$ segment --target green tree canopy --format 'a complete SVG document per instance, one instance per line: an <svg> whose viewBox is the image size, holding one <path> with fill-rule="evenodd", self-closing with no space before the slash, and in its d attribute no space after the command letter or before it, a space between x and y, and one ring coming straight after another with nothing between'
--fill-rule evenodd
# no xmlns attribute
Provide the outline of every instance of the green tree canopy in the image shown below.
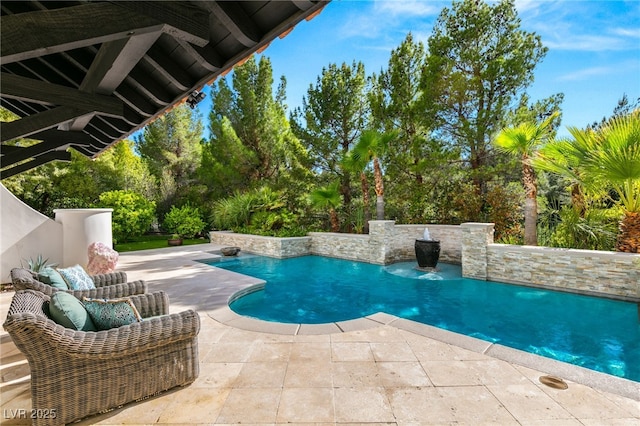
<svg viewBox="0 0 640 426"><path fill-rule="evenodd" d="M315 84L310 86L303 100L302 108L296 108L291 116L292 128L309 152L313 169L338 177L340 181L340 191L347 214L351 213L352 190L351 185L351 172L344 168L342 160L352 146L366 127L369 119L369 111L367 97L367 82L364 66L361 62L355 62L350 66L344 63L340 66L332 64L323 69Z"/></svg>
<svg viewBox="0 0 640 426"><path fill-rule="evenodd" d="M441 136L461 149L463 157L469 164L474 173L472 177L479 192L483 192L488 176L483 176L481 168L492 163L491 137L506 125L505 120L519 95L533 82L535 66L542 60L547 51L538 35L522 30L513 0L502 0L496 3L473 0L460 0L453 3L451 8L444 8L435 23L432 35L428 39L429 54L422 82L427 113L435 119Z"/></svg>
<svg viewBox="0 0 640 426"><path fill-rule="evenodd" d="M213 107L210 117L211 140L203 146L205 163L201 172L209 181L228 185L220 195L227 196L240 188L248 189L268 184L285 189L293 178L302 174L306 160L306 152L291 130L286 117L284 101L286 86L286 82L283 77L274 95L272 66L269 59L263 55L258 63L253 57L241 66L235 68L232 80L232 89L224 79L212 87Z"/></svg>
<svg viewBox="0 0 640 426"><path fill-rule="evenodd" d="M182 104L154 121L145 127L143 133L136 141L136 148L148 166L151 173L158 183L158 205L159 213L163 214L167 212L171 205L187 202L195 187L196 171L200 164L202 156L202 150L201 143L203 128L200 118L186 104Z"/></svg>

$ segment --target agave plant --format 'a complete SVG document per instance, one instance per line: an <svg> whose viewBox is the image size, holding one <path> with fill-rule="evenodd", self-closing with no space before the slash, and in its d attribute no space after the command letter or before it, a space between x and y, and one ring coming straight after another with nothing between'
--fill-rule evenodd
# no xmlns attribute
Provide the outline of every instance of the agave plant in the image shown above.
<svg viewBox="0 0 640 426"><path fill-rule="evenodd" d="M48 258L44 259L40 253L36 258L37 259L30 258L26 260L27 264L26 268L34 272L38 272L42 271L47 268L53 268L59 265L56 263L50 263ZM22 263L20 264L24 267Z"/></svg>

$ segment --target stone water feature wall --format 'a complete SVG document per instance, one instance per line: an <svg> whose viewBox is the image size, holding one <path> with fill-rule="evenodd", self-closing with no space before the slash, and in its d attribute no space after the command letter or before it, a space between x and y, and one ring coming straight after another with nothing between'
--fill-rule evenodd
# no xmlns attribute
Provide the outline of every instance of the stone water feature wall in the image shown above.
<svg viewBox="0 0 640 426"><path fill-rule="evenodd" d="M376 221L369 221L369 235L330 233L308 233L312 238L311 250L312 254L345 259L364 261L375 264L389 264L394 262L415 260L414 244L416 239L422 238L425 227L428 228L432 239L441 241L440 261L452 263L461 263L461 230L459 226L449 225L396 225L394 221Z"/></svg>
<svg viewBox="0 0 640 426"><path fill-rule="evenodd" d="M213 244L228 246L238 246L244 251L280 258L299 256L309 254L360 261L377 264L390 264L398 261L415 260L414 244L416 239L422 237L425 226L429 229L432 239L437 239L441 241L440 261L455 263L461 263L461 226L447 225L395 225L395 221L370 221L370 230L369 235L336 233L310 232L307 237L289 238L278 238L239 234L231 232L210 232L210 239Z"/></svg>
<svg viewBox="0 0 640 426"><path fill-rule="evenodd" d="M308 237L288 238L278 238L221 232L211 232L210 237L213 244L227 246L238 246L244 251L280 258L312 254L379 264L388 264L400 261L415 260L414 242L422 237L424 228L428 228L432 239L441 240L440 262L461 263L463 276L471 278L542 287L640 302L640 254L634 254L541 247L494 244L493 239L494 225L489 223L465 223L459 226L447 225L396 225L394 221L371 221L369 235L330 233L309 233Z"/></svg>
<svg viewBox="0 0 640 426"><path fill-rule="evenodd" d="M635 302L640 301L640 254L554 248L546 247L506 245L493 243L493 224L468 223L461 225L463 232L463 258L462 267L464 276L472 278L535 286L579 293L611 297Z"/></svg>

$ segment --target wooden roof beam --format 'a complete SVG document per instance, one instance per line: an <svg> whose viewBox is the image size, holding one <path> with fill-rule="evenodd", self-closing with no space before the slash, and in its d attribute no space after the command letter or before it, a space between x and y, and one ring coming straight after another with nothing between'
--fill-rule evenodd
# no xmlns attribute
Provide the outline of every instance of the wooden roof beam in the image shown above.
<svg viewBox="0 0 640 426"><path fill-rule="evenodd" d="M251 18L242 8L237 2L228 2L221 1L217 2L209 2L203 3L203 7L206 7L229 31L233 37L237 39L242 44L247 47L253 47L261 40L262 34L256 26Z"/></svg>
<svg viewBox="0 0 640 426"><path fill-rule="evenodd" d="M41 131L52 128L66 122L82 116L86 114L91 114L92 111L81 110L67 106L62 106L13 121L9 122L0 122L0 139L2 142L28 136Z"/></svg>
<svg viewBox="0 0 640 426"><path fill-rule="evenodd" d="M32 160L1 171L0 172L0 179L4 179L17 174L24 172L41 165L56 160L64 161L68 162L71 161L71 153L64 151L50 151L37 157Z"/></svg>
<svg viewBox="0 0 640 426"><path fill-rule="evenodd" d="M2 82L0 89L1 96L47 105L55 105L68 106L90 111L94 111L109 116L118 117L122 117L124 105L121 101L113 97L93 94L65 86L53 84L38 80L7 73L0 73L0 78Z"/></svg>
<svg viewBox="0 0 640 426"><path fill-rule="evenodd" d="M179 5L161 6L157 2L152 6L146 5L147 10L143 13L133 10L142 7L141 2L122 2L118 5L110 3L93 3L64 8L0 16L0 37L3 41L0 47L1 56L0 60L4 64L107 42L142 34L164 32L199 46L205 46L209 41L209 26L208 17L203 14L194 14L194 22L186 21L175 14L175 8ZM154 18L148 15L161 13L165 20ZM155 8L160 9L158 13L154 12ZM174 13L166 13L172 9ZM196 19L200 16L200 22Z"/></svg>
<svg viewBox="0 0 640 426"><path fill-rule="evenodd" d="M188 73L184 70L158 46L154 45L148 50L144 60L148 63L160 73L168 79L178 88L183 91L187 91L194 83Z"/></svg>
<svg viewBox="0 0 640 426"><path fill-rule="evenodd" d="M176 40L181 47L187 51L190 55L195 57L199 65L210 71L215 72L220 70L224 65L224 61L220 55L211 45L207 45L204 47L195 46L180 40Z"/></svg>
<svg viewBox="0 0 640 426"><path fill-rule="evenodd" d="M84 145L89 146L91 143L91 138L86 133L78 132L66 132L54 130L48 130L32 136L29 139L42 139L42 142L26 147L16 147L9 153L3 154L2 158L2 168L33 157L34 158L47 152L58 149L64 146L73 144L78 145Z"/></svg>
<svg viewBox="0 0 640 426"><path fill-rule="evenodd" d="M134 1L126 0L124 1L114 1L113 3L142 15L145 15L158 21L166 23L168 27L164 28L163 32L171 36L199 46L204 46L209 42L210 36L210 31L209 14L185 1Z"/></svg>
<svg viewBox="0 0 640 426"><path fill-rule="evenodd" d="M81 90L103 94L112 94L139 61L160 36L161 32L150 33L107 42L102 44L90 66L80 86ZM91 114L77 119L63 126L67 130L82 130L92 118Z"/></svg>

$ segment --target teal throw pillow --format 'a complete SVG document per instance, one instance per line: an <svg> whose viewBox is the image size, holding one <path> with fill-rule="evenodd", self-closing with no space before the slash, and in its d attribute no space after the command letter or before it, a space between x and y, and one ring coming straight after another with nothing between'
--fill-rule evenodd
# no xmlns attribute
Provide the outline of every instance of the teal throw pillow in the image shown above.
<svg viewBox="0 0 640 426"><path fill-rule="evenodd" d="M75 290L82 290L95 289L95 285L92 278L88 274L79 264L66 268L59 268L57 271L61 274L65 281L68 285L70 289Z"/></svg>
<svg viewBox="0 0 640 426"><path fill-rule="evenodd" d="M82 302L70 294L62 291L57 291L51 297L49 308L49 313L52 320L58 324L71 329L83 331L98 331Z"/></svg>
<svg viewBox="0 0 640 426"><path fill-rule="evenodd" d="M52 287L65 290L69 289L68 285L64 280L60 273L53 268L48 267L38 272L37 279L43 283L50 285Z"/></svg>
<svg viewBox="0 0 640 426"><path fill-rule="evenodd" d="M94 299L84 298L83 303L93 322L99 330L105 330L143 321L135 306L130 299L126 298L116 299Z"/></svg>

